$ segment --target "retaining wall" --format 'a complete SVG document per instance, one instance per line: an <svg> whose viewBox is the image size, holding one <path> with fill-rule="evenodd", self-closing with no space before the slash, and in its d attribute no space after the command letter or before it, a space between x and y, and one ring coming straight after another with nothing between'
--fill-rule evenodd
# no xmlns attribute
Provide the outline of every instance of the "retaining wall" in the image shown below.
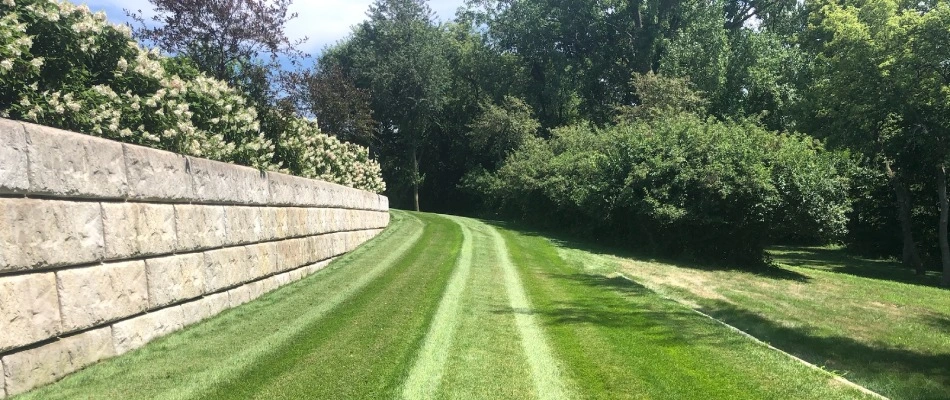
<svg viewBox="0 0 950 400"><path fill-rule="evenodd" d="M0 398L24 392L103 359L133 350L156 338L246 302L323 268L330 260L357 247L380 232L389 222L387 197L334 184L181 155L0 118Z"/></svg>

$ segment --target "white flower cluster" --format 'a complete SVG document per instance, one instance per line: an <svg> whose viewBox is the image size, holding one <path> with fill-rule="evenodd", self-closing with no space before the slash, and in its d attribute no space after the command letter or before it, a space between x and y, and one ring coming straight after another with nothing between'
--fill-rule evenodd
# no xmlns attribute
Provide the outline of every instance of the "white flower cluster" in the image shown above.
<svg viewBox="0 0 950 400"><path fill-rule="evenodd" d="M380 164L370 158L368 149L354 144L342 142L336 138L322 133L316 123L300 118L294 118L287 122L289 127L278 141L278 148L288 152L287 162L292 172L305 177L325 180L376 192L383 192L386 187L381 175Z"/></svg>
<svg viewBox="0 0 950 400"><path fill-rule="evenodd" d="M202 74L185 62L164 57L156 50L145 50L133 41L128 27L108 25L104 14L91 12L87 6L49 0L0 0L0 116L17 118L132 143L269 170L278 170L378 192L385 189L378 163L370 159L367 149L342 142L319 132L315 124L295 116L286 116L288 129L279 134L279 144L272 143L262 132L257 112L240 92L225 83ZM3 103L3 98L14 99L10 104ZM112 70L101 70L103 65L111 66Z"/></svg>

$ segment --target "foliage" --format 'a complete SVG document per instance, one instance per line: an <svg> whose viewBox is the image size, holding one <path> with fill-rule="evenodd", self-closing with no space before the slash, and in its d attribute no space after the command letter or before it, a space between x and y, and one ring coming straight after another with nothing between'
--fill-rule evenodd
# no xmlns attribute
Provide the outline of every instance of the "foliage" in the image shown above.
<svg viewBox="0 0 950 400"><path fill-rule="evenodd" d="M344 141L370 145L376 140L377 121L373 120L370 105L370 93L366 90L357 88L351 78L346 75L339 66L330 65L325 67L293 74L295 97L299 108L315 116L321 129L332 133Z"/></svg>
<svg viewBox="0 0 950 400"><path fill-rule="evenodd" d="M445 104L448 66L446 61L443 31L434 22L432 12L424 0L376 0L367 12L369 19L356 27L350 39L325 53L321 61L329 67L338 66L356 81L358 86L370 90L373 118L380 122L380 149L388 177L399 186L394 188L414 195L413 207L419 208L418 189L425 177L420 171L420 164L426 164L430 140L437 131L438 116Z"/></svg>
<svg viewBox="0 0 950 400"><path fill-rule="evenodd" d="M522 100L511 97L505 97L503 104L497 105L488 103L482 104L480 113L469 126L470 130L469 134L473 152L489 160L492 168L496 167L507 157L509 153L521 147L528 140L537 134L540 124L533 117L531 108Z"/></svg>
<svg viewBox="0 0 950 400"><path fill-rule="evenodd" d="M832 143L862 152L869 163L887 173L898 199L903 236L905 263L915 264L908 251L917 252L913 233L923 234L925 243L938 243L946 248L946 240L936 238L933 232L921 232L914 228L912 211L919 199L913 188L945 181L942 171L950 159L950 60L950 5L945 2L928 2L910 3L891 0L820 2L810 16L804 42L815 55L815 81L807 93L807 108L811 117L805 128L817 135L828 137ZM950 284L950 260L945 260L946 279Z"/></svg>
<svg viewBox="0 0 950 400"><path fill-rule="evenodd" d="M826 151L820 143L798 134L775 134L749 122L720 122L683 114L600 130L581 125L556 129L551 140L535 139L511 155L496 173L468 176L466 185L482 193L492 204L522 217L566 223L602 235L618 235L633 246L639 243L663 253L716 261L733 260L748 263L762 262L764 245L778 238L794 236L826 240L844 234L849 206L847 170L849 162L843 155Z"/></svg>
<svg viewBox="0 0 950 400"><path fill-rule="evenodd" d="M290 40L286 35L285 28L287 22L297 17L297 14L287 12L292 0L266 1L262 0L206 1L179 0L150 0L154 8L154 14L147 22L142 11L125 10L128 15L140 24L133 30L136 38L163 51L191 59L201 71L241 89L253 99L256 106L263 106L275 98L274 88L277 78L276 73L281 70L280 56L296 66L305 55L296 47L307 39Z"/></svg>
<svg viewBox="0 0 950 400"><path fill-rule="evenodd" d="M284 132L275 143L260 132L260 115L242 94L222 81L205 76L187 59L162 57L156 50L146 51L133 42L128 28L106 24L104 14L93 14L84 6L41 0L18 0L0 3L0 112L3 116L86 133L115 140L270 170L281 170L309 177L320 177L339 183L349 182L357 187L378 192L384 189L377 164L365 156L365 150L343 145L310 129ZM354 164L325 166L312 156L297 154L299 147L295 141L322 135L320 139L311 142L324 147L311 150L336 152L336 157ZM285 160L303 160L281 169ZM297 126L306 126L302 120Z"/></svg>
<svg viewBox="0 0 950 400"><path fill-rule="evenodd" d="M631 84L635 89L640 100L638 104L631 106L622 106L618 108L618 121L631 122L638 119L655 119L666 115L682 113L691 113L695 115L705 115L709 102L704 98L702 93L696 90L689 78L681 78L668 76L660 74L655 74L651 71L645 74L634 74Z"/></svg>

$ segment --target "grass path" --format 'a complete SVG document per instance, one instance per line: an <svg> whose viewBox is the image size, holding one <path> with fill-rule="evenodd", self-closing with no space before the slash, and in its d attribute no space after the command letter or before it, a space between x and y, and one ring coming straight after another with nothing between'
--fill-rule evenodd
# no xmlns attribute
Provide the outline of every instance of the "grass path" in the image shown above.
<svg viewBox="0 0 950 400"><path fill-rule="evenodd" d="M473 249L472 232L466 224L459 224L461 228L463 241L459 258L453 275L442 297L420 353L407 379L402 393L403 398L410 399L432 398L435 394L444 374L444 369L448 356L447 349L451 346L453 337L459 322L460 300L467 284L472 266Z"/></svg>
<svg viewBox="0 0 950 400"><path fill-rule="evenodd" d="M862 394L706 319L629 281L592 272L599 259L561 252L546 238L515 231L473 219L393 211L392 225L375 239L315 275L118 358L90 367L57 383L27 394L24 398L162 398L185 399L224 398L273 399L289 398L404 399L562 399L585 398L692 399L724 398L739 399L841 399L864 398Z"/></svg>
<svg viewBox="0 0 950 400"><path fill-rule="evenodd" d="M506 243L496 229L490 227L495 253L499 255L501 265L504 272L505 282L511 308L514 314L521 337L522 348L528 356L536 391L541 399L565 399L574 396L569 396L563 380L558 360L554 357L534 316L534 310L525 292L517 271L512 262Z"/></svg>

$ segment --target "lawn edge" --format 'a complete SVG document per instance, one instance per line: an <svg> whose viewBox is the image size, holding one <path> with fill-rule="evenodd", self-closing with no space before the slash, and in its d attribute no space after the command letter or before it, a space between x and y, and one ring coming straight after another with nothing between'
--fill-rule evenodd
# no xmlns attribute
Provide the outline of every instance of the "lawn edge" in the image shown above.
<svg viewBox="0 0 950 400"><path fill-rule="evenodd" d="M752 341L769 349L777 352L831 378L839 383L843 384L865 394L881 400L892 400L883 395L847 379L842 376L827 370L772 345L739 328L729 324L706 313L676 298L667 295L653 288L638 281L623 273L619 272L615 274L635 284L642 285L648 288L657 295L667 300L674 302L695 313L715 322Z"/></svg>

